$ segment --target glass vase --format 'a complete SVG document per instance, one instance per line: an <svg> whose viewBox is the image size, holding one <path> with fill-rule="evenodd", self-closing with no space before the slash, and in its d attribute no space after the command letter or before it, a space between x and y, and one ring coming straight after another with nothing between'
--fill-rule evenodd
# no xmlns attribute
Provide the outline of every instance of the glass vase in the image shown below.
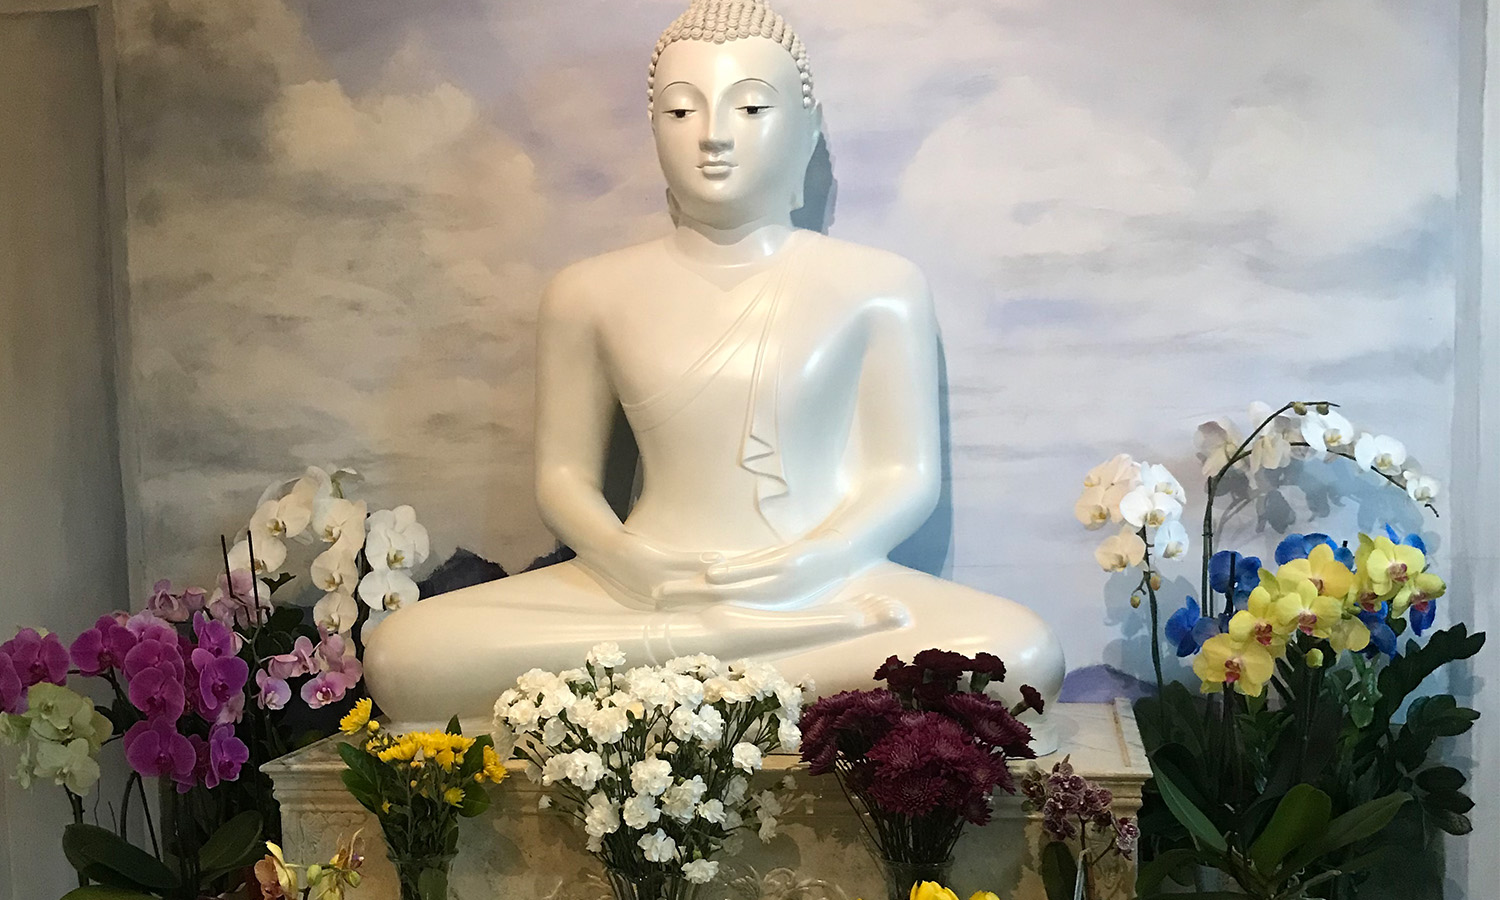
<svg viewBox="0 0 1500 900"><path fill-rule="evenodd" d="M914 886L924 882L933 882L944 886L948 885L954 860L950 857L944 860L936 862L913 862L881 858L881 866L887 886L888 900L908 900Z"/></svg>
<svg viewBox="0 0 1500 900"><path fill-rule="evenodd" d="M448 882L455 853L427 855L408 855L391 852L387 854L395 868L399 882L400 900L449 900Z"/></svg>
<svg viewBox="0 0 1500 900"><path fill-rule="evenodd" d="M690 882L683 875L658 872L640 875L627 873L606 867L606 875L615 900L693 900L700 885Z"/></svg>

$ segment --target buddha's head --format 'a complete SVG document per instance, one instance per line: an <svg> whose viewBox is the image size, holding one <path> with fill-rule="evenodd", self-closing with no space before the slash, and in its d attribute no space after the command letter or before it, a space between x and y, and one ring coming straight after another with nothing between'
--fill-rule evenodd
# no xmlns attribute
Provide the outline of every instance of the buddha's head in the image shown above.
<svg viewBox="0 0 1500 900"><path fill-rule="evenodd" d="M696 0L661 36L652 59L648 83L651 118L659 159L671 194L680 212L714 228L729 229L764 220L782 219L801 206L805 173L820 136L821 118L803 45L784 19L759 0Z"/></svg>

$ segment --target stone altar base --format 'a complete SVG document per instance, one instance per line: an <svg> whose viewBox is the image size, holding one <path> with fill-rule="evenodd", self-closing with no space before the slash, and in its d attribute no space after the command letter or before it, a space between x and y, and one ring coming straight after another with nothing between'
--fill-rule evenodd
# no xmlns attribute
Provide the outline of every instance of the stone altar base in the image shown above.
<svg viewBox="0 0 1500 900"><path fill-rule="evenodd" d="M803 799L781 817L782 833L767 845L748 833L739 857L721 857L720 877L699 894L700 900L880 900L886 893L880 869L857 818L832 776L809 777L794 756L772 755L751 790L768 788L789 774L796 777L796 792ZM599 863L585 851L583 831L559 811L538 809L543 790L523 777L513 777L490 789L495 803L483 816L461 821L460 845L451 880L452 900L607 900L611 895ZM375 819L344 790L335 736L265 765L281 808L286 859L303 864L329 859L340 836L363 827L367 854L363 883L354 896L368 900L396 900L399 891ZM1061 751L1036 761L1044 770L1067 754L1077 772L1113 792L1116 814L1135 816L1140 806L1142 786L1150 773L1130 706L1123 699L1111 704L1058 704L1054 708L1061 732ZM994 891L1004 900L1046 900L1037 867L1040 817L1024 813L1020 795L997 795L993 822L982 828L968 827L956 850L952 886L963 899L978 890ZM1134 867L1121 864L1107 875L1103 896L1109 900L1133 898ZM1012 767L1018 778L1031 764L1023 760Z"/></svg>

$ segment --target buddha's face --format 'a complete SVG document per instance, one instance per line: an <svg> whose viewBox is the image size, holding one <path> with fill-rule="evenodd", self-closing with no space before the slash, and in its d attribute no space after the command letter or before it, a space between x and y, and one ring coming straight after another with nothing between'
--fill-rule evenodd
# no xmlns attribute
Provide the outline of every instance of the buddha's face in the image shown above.
<svg viewBox="0 0 1500 900"><path fill-rule="evenodd" d="M655 74L652 122L660 164L680 212L714 228L729 229L768 219L782 219L800 205L805 174L819 135L818 108L804 108L800 76L795 61L781 45L760 36L718 43L696 40L675 41L662 50Z"/></svg>

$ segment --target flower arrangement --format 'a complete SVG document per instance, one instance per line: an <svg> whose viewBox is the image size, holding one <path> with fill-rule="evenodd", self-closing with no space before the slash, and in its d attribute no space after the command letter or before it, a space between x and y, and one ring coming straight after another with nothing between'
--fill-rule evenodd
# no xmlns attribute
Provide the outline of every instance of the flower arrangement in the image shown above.
<svg viewBox="0 0 1500 900"><path fill-rule="evenodd" d="M1075 773L1066 757L1046 773L1033 765L1021 783L1029 810L1040 813L1042 831L1049 840L1041 849L1041 872L1049 899L1082 897L1093 900L1100 896L1096 871L1099 864L1111 855L1127 860L1132 859L1140 836L1139 825L1131 818L1114 815L1112 793ZM1074 854L1071 843L1077 839L1078 853Z"/></svg>
<svg viewBox="0 0 1500 900"><path fill-rule="evenodd" d="M783 800L772 791L750 792L750 778L763 767L763 755L779 747L794 752L802 739L798 721L809 686L787 680L769 665L742 661L727 664L709 655L679 657L659 666L625 668L626 658L617 645L607 642L591 649L582 667L555 674L533 669L495 703L495 728L529 765L529 775L552 789L560 807L583 825L589 850L602 860L617 896L654 900L688 895L692 886L713 880L720 865L712 856L727 846L753 815L759 837L768 842L776 833Z"/></svg>
<svg viewBox="0 0 1500 900"><path fill-rule="evenodd" d="M935 882L922 882L913 885L911 891L908 896L908 900L958 900L958 896L953 890ZM999 900L998 896L992 892L978 891L971 895L970 900Z"/></svg>
<svg viewBox="0 0 1500 900"><path fill-rule="evenodd" d="M862 814L861 821L886 866L892 897L905 897L914 884L939 878L951 863L951 851L966 824L986 824L991 817L991 796L996 787L1014 793L1015 785L1006 765L1009 759L1033 758L1030 729L1015 717L1028 708L1042 711L1042 698L1031 686L1022 686L1023 701L1013 709L985 694L987 688L1004 680L1005 664L992 654L980 653L972 658L953 652L934 649L918 653L909 665L893 655L874 672L874 679L886 682L886 688L844 692L818 700L802 716L802 757L813 776L832 772Z"/></svg>
<svg viewBox="0 0 1500 900"><path fill-rule="evenodd" d="M327 864L294 865L286 862L282 849L273 842L266 842L267 855L253 866L261 900L344 900L347 890L359 887L362 877L358 871L364 860L359 843L360 833L356 832L353 836L340 841L335 852Z"/></svg>
<svg viewBox="0 0 1500 900"><path fill-rule="evenodd" d="M1163 582L1158 561L1185 556L1185 537L1172 524L1180 514L1179 492L1166 470L1118 456L1089 474L1075 514L1089 528L1116 520L1127 525L1112 541L1128 544L1128 552L1095 554L1106 571L1141 568L1132 605L1149 600L1158 696L1141 701L1137 715L1151 757L1156 791L1142 817L1157 860L1142 869L1141 891L1153 890L1173 868L1194 862L1224 871L1251 897L1349 896L1385 857L1371 851L1389 828L1426 847L1438 831L1466 834L1472 801L1463 793L1464 775L1428 759L1438 739L1466 732L1476 715L1447 695L1415 698L1401 723L1397 713L1433 671L1478 652L1485 639L1460 623L1399 648L1397 639L1408 631L1419 637L1433 626L1445 583L1431 568L1422 537L1385 527L1380 534L1359 534L1353 548L1324 534L1289 534L1276 546L1274 568L1251 555L1216 547L1216 511L1226 518L1252 501L1251 493L1287 484L1293 464L1308 460L1349 461L1433 512L1439 484L1410 463L1404 444L1388 436L1359 432L1329 403L1297 401L1275 409L1252 407L1254 426L1244 438L1229 421L1200 426L1196 442L1206 481L1200 590L1162 625L1157 615ZM1163 678L1161 640L1180 658L1190 658L1202 698ZM1216 502L1232 485L1241 495L1221 511Z"/></svg>
<svg viewBox="0 0 1500 900"><path fill-rule="evenodd" d="M370 719L371 701L365 697L340 723L341 732L365 736L359 745L343 743L338 748L347 768L342 774L343 783L358 802L377 817L386 841L388 853L397 870L402 900L446 900L449 869L457 851L458 819L480 815L491 803L485 784L499 784L508 775L490 736L464 737L455 717L444 731L391 734Z"/></svg>

